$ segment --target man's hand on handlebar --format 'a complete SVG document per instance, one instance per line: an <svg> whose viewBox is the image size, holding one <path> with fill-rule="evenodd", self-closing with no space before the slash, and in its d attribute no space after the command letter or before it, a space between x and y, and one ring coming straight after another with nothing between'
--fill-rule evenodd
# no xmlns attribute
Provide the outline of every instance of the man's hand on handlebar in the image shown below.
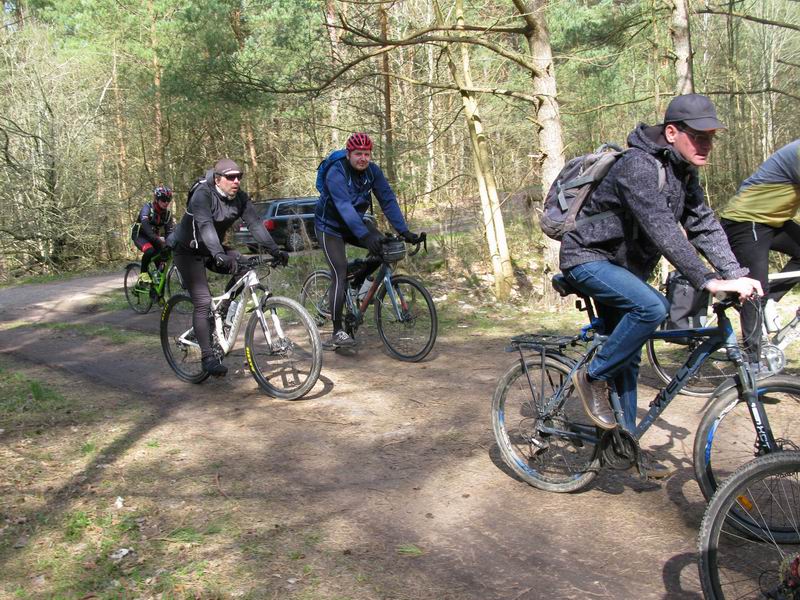
<svg viewBox="0 0 800 600"><path fill-rule="evenodd" d="M760 282L747 276L735 279L728 280L720 279L713 279L709 280L705 283L705 287L710 293L715 294L727 292L737 294L742 302L753 296L763 296L763 291Z"/></svg>
<svg viewBox="0 0 800 600"><path fill-rule="evenodd" d="M422 240L422 236L414 233L410 231L406 231L400 234L406 243L414 245L419 244Z"/></svg>
<svg viewBox="0 0 800 600"><path fill-rule="evenodd" d="M216 266L224 272L232 274L236 273L239 269L239 264L236 256L220 252L214 258Z"/></svg>

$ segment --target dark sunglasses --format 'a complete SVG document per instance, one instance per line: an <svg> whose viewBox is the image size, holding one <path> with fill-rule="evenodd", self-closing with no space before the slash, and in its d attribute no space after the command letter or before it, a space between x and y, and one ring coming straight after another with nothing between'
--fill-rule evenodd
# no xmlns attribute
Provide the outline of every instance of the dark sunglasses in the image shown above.
<svg viewBox="0 0 800 600"><path fill-rule="evenodd" d="M243 173L229 173L227 174L219 174L219 176L223 177L229 181L233 181L237 180L237 179L241 181L243 177Z"/></svg>
<svg viewBox="0 0 800 600"><path fill-rule="evenodd" d="M710 144L714 142L715 134L711 134L704 132L700 132L682 124L676 126L679 130L687 135L695 143Z"/></svg>

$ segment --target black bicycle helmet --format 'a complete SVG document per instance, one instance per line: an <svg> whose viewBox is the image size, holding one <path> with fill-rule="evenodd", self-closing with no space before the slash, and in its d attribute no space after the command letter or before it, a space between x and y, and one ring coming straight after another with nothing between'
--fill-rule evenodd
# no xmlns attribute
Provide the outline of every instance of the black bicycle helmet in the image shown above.
<svg viewBox="0 0 800 600"><path fill-rule="evenodd" d="M154 189L153 194L155 200L160 200L166 202L171 202L173 193L170 188L162 185L159 185Z"/></svg>

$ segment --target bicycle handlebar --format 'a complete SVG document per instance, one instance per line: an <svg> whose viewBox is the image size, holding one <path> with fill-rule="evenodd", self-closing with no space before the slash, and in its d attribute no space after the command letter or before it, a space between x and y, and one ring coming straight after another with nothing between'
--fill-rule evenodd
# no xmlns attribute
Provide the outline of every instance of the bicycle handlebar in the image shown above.
<svg viewBox="0 0 800 600"><path fill-rule="evenodd" d="M254 256L239 256L237 259L237 263L241 268L249 270L265 264L271 267L275 267L281 265L282 263L281 259L277 257L267 257L260 255Z"/></svg>
<svg viewBox="0 0 800 600"><path fill-rule="evenodd" d="M414 249L409 252L407 256L414 256L419 253L420 249L420 245L424 247L426 254L427 252L427 232L421 232L418 237L419 237L419 241L414 245L413 243Z"/></svg>

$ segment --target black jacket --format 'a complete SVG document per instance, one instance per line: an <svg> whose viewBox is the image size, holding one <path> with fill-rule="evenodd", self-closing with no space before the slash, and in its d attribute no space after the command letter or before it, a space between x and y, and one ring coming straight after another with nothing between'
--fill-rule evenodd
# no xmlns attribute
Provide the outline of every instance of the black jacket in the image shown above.
<svg viewBox="0 0 800 600"><path fill-rule="evenodd" d="M175 230L172 242L177 252L196 254L213 257L225 251L221 243L228 229L238 220L242 219L257 242L266 248L271 255L277 254L280 250L265 227L260 216L250 201L248 195L240 189L234 198L230 199L218 191L214 182L213 172L209 172L205 181L198 185L189 201L186 212Z"/></svg>
<svg viewBox="0 0 800 600"><path fill-rule="evenodd" d="M698 250L726 280L747 275L748 270L740 267L731 250L725 234L705 200L696 168L686 161L663 139L663 127L640 124L628 137L629 150L617 161L586 203L580 214L580 218L610 210L618 210L615 214L594 221L579 223L577 228L563 237L560 252L560 269L565 270L587 262L606 260L626 268L645 281L649 278L662 254L697 288L717 275L698 257ZM664 165L666 177L664 187L659 191L659 165Z"/></svg>
<svg viewBox="0 0 800 600"><path fill-rule="evenodd" d="M135 224L132 229L132 237L133 241L142 244L149 242L159 246L160 244L159 238L162 231L165 238L171 234L175 227L175 221L170 210L162 212L157 211L152 202L147 202L141 208Z"/></svg>

